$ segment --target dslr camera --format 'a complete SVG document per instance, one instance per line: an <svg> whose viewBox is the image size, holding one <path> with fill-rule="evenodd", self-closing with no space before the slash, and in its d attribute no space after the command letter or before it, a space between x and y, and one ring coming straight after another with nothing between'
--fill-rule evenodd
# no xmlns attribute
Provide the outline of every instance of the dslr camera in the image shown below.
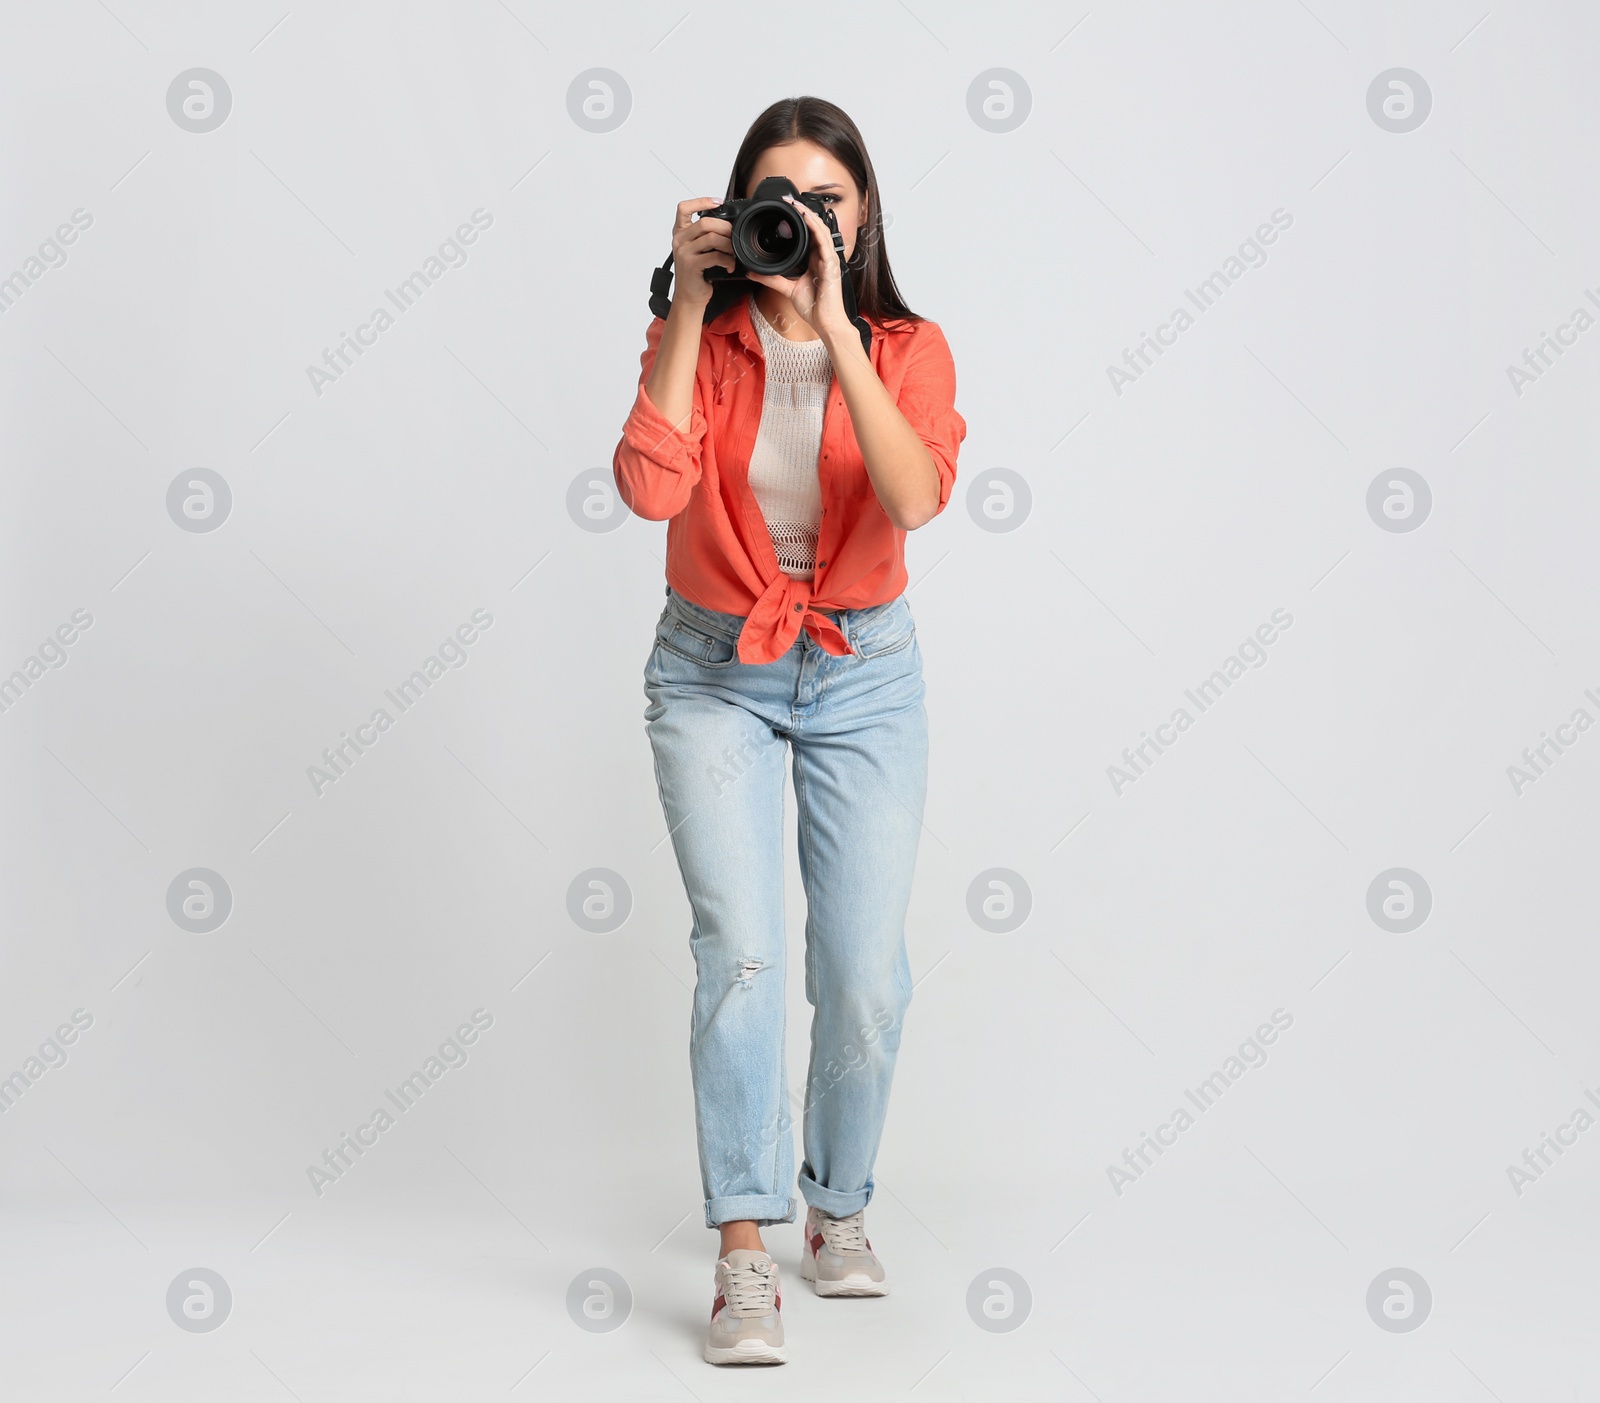
<svg viewBox="0 0 1600 1403"><path fill-rule="evenodd" d="M726 219L731 225L731 243L735 265L731 272L718 266L704 269L704 280L718 284L701 316L707 324L749 292L749 273L793 278L807 269L813 246L808 225L796 209L781 197L788 195L817 214L829 229L841 274L841 296L847 318L859 333L864 350L870 353L871 327L859 313L854 284L845 256L844 242L833 213L822 196L801 192L787 177L775 176L761 180L749 198L728 200L698 216ZM671 254L651 275L649 307L655 317L666 318L670 312L673 261Z"/></svg>
<svg viewBox="0 0 1600 1403"><path fill-rule="evenodd" d="M774 176L763 179L749 198L729 200L700 214L699 219L714 218L730 221L735 267L731 273L717 266L703 271L706 281L743 277L750 272L786 278L797 276L808 267L812 241L806 221L783 197L790 196L817 214L831 230L835 247L842 255L843 243L834 215L822 196L801 193L787 177Z"/></svg>

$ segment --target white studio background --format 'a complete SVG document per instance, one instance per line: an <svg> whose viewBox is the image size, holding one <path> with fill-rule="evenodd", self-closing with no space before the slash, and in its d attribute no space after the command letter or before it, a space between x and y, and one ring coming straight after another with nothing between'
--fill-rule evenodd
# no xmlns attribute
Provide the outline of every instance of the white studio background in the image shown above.
<svg viewBox="0 0 1600 1403"><path fill-rule="evenodd" d="M0 1076L7 1399L706 1399L838 1389L861 1399L1590 1399L1600 1091L1593 863L1600 685L1594 490L1600 203L1593 177L1600 16L1586 4L1342 0L967 6L944 0L791 6L185 3L7 4L3 96L3 673L4 861ZM775 1228L794 1363L751 1382L700 1362L716 1238L703 1227L688 1071L689 915L654 788L640 677L663 596L664 525L629 518L609 484L676 200L723 191L738 138L768 101L806 91L839 101L861 124L879 172L900 283L952 343L968 434L950 507L907 543L934 732L930 795L908 936L916 980L869 1224L899 1289L859 1308L812 1300L798 1283L798 1228ZM310 1170L479 1011L480 1031L374 1145L315 1188ZM308 372L427 266L436 273L336 380ZM803 902L790 849L790 1082L804 1079ZM394 725L327 783L308 772L381 706ZM444 646L449 665L404 713L385 697Z"/></svg>

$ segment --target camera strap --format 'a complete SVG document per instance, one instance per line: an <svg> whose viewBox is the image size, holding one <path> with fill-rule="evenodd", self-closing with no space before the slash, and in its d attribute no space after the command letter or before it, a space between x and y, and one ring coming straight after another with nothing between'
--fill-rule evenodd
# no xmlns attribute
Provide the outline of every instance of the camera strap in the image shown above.
<svg viewBox="0 0 1600 1403"><path fill-rule="evenodd" d="M670 294L673 278L673 257L670 252L664 263L654 270L651 277L649 307L654 316L664 319L669 315L671 303Z"/></svg>
<svg viewBox="0 0 1600 1403"><path fill-rule="evenodd" d="M869 324L859 313L855 290L844 252L842 236L835 226L832 232L834 248L840 264L842 302L848 319L860 334L864 350L870 355L871 333ZM673 255L669 253L663 264L653 270L650 285L649 309L654 316L664 319L668 316L671 306L670 292L673 281ZM702 323L709 323L739 296L748 279L716 279L718 285L705 309Z"/></svg>
<svg viewBox="0 0 1600 1403"><path fill-rule="evenodd" d="M861 337L864 351L870 356L871 333L868 323L859 314L853 281L844 249L842 235L830 209L827 213L827 222L832 234L833 246L839 263L842 301L848 319L857 329Z"/></svg>

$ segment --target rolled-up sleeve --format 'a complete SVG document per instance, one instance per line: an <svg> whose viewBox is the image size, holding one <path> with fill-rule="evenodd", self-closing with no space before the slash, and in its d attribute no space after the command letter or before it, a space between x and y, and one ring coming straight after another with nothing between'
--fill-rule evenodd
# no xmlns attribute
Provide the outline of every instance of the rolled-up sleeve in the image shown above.
<svg viewBox="0 0 1600 1403"><path fill-rule="evenodd" d="M946 338L936 322L917 323L914 342L907 359L897 401L898 408L929 450L939 475L939 496L936 514L943 511L950 498L956 477L958 450L967 433L967 425L954 406L956 383L954 361Z"/></svg>
<svg viewBox="0 0 1600 1403"><path fill-rule="evenodd" d="M614 478L622 499L635 514L650 520L666 520L685 508L700 477L701 447L707 425L702 409L698 366L689 422L683 431L672 424L649 398L645 390L666 324L658 316L649 326L636 396L613 457Z"/></svg>

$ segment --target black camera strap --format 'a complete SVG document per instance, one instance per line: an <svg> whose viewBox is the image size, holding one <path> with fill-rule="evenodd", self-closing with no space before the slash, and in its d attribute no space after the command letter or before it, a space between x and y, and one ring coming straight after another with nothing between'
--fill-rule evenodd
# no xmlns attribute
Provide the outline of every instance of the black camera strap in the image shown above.
<svg viewBox="0 0 1600 1403"><path fill-rule="evenodd" d="M860 334L864 350L870 355L871 333L869 324L860 314L840 232L835 226L832 230L834 248L840 264L842 302L848 319ZM653 315L665 319L671 308L670 292L673 281L673 256L669 253L663 264L653 270L651 277L649 307ZM744 287L750 285L747 278L715 279L716 288L708 302L703 317L703 323L709 323L743 294Z"/></svg>
<svg viewBox="0 0 1600 1403"><path fill-rule="evenodd" d="M859 313L853 281L844 248L843 238L833 214L829 210L826 221L832 235L833 246L839 263L842 302L849 322L856 327L861 337L864 351L870 356L871 331L866 321Z"/></svg>
<svg viewBox="0 0 1600 1403"><path fill-rule="evenodd" d="M651 277L649 307L654 316L664 319L669 315L671 305L670 292L673 280L673 257L670 252L663 264L654 270Z"/></svg>

